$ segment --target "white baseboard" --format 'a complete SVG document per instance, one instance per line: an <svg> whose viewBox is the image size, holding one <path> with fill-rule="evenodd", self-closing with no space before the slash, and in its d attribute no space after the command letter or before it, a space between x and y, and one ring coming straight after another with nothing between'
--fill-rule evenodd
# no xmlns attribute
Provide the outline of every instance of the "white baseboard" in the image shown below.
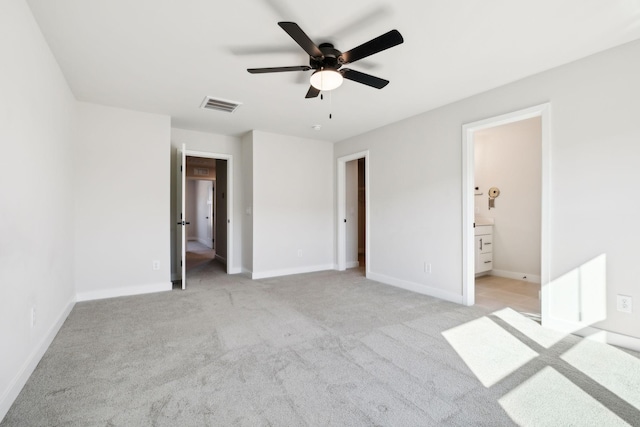
<svg viewBox="0 0 640 427"><path fill-rule="evenodd" d="M376 273L368 272L366 278L380 282L384 284L390 285L418 293L430 296L459 304L463 304L463 296L455 294L425 285L391 277Z"/></svg>
<svg viewBox="0 0 640 427"><path fill-rule="evenodd" d="M640 338L638 338L609 331L593 327L587 327L574 333L585 338L599 342L629 349L640 352Z"/></svg>
<svg viewBox="0 0 640 427"><path fill-rule="evenodd" d="M254 280L266 278L284 276L296 274L310 273L313 272L331 270L336 267L332 264L327 265L307 266L288 269L275 270L259 272L252 272L250 277Z"/></svg>
<svg viewBox="0 0 640 427"><path fill-rule="evenodd" d="M197 238L196 240L203 245L209 248L213 249L211 239L201 238Z"/></svg>
<svg viewBox="0 0 640 427"><path fill-rule="evenodd" d="M226 258L221 256L216 253L215 255L215 259L221 262L226 265L227 264L227 260Z"/></svg>
<svg viewBox="0 0 640 427"><path fill-rule="evenodd" d="M358 266L360 265L359 261L349 261L351 262L346 262L346 267L347 269L352 268L360 267Z"/></svg>
<svg viewBox="0 0 640 427"><path fill-rule="evenodd" d="M536 284L541 284L541 276L525 273L514 272L503 270L496 270L494 269L486 273L490 275L507 278L530 282Z"/></svg>
<svg viewBox="0 0 640 427"><path fill-rule="evenodd" d="M85 301L119 297L167 291L172 291L172 282L164 282L163 283L151 284L117 288L77 293L76 299L78 302Z"/></svg>
<svg viewBox="0 0 640 427"><path fill-rule="evenodd" d="M640 351L640 338L630 336L586 325L554 318L543 319L542 326L551 329L568 334L572 334L590 339L596 341L630 349L636 351Z"/></svg>
<svg viewBox="0 0 640 427"><path fill-rule="evenodd" d="M76 301L70 301L55 321L41 340L35 347L13 379L10 381L9 385L0 398L0 422L4 418L13 403L42 358L46 351L57 334L73 308Z"/></svg>

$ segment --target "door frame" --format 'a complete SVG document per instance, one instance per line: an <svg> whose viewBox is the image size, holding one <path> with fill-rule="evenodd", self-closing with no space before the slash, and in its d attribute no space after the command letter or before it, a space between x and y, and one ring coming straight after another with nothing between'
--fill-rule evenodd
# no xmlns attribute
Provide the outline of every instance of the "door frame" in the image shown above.
<svg viewBox="0 0 640 427"><path fill-rule="evenodd" d="M345 224L346 216L346 162L364 158L365 168L365 270L366 277L369 277L371 269L370 256L370 186L370 155L369 150L366 150L337 158L337 214L336 218L337 240L337 270L342 271L346 270L346 228Z"/></svg>
<svg viewBox="0 0 640 427"><path fill-rule="evenodd" d="M233 208L234 199L233 166L233 156L229 154L192 150L187 149L184 143L181 150L185 157L198 157L215 159L227 161L227 189L226 193L227 203L227 255L226 270L227 274L232 274L236 272L233 268L234 256L233 247L234 237ZM181 204L185 196L184 191L179 200L177 200L178 206L178 210L182 209ZM181 277L183 284L183 288L186 281L184 276ZM182 172L179 170L179 179L182 179ZM180 164L178 167L187 166ZM183 264L186 264L186 260L183 260ZM181 158L178 163L182 163Z"/></svg>
<svg viewBox="0 0 640 427"><path fill-rule="evenodd" d="M470 306L475 304L474 223L474 173L475 169L474 156L474 135L476 131L495 127L535 117L541 118L541 247L541 315L543 326L549 319L549 298L548 286L550 279L550 231L549 226L550 198L550 156L551 134L550 116L551 106L550 102L463 125L462 156L462 219L463 255L462 259L463 285L462 299L465 305Z"/></svg>
<svg viewBox="0 0 640 427"><path fill-rule="evenodd" d="M216 194L215 189L217 185L215 178L211 182L211 194L210 194L212 201L211 210L210 214L211 214L210 220L211 224L211 233L212 240L211 242L212 248L215 252L215 241L216 235L215 230L217 218L216 211L217 206L216 205Z"/></svg>

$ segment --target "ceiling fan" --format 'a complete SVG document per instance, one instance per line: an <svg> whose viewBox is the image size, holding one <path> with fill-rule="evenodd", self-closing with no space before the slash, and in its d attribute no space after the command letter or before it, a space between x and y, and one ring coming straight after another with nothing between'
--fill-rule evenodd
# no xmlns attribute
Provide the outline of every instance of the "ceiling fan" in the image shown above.
<svg viewBox="0 0 640 427"><path fill-rule="evenodd" d="M346 52L339 51L330 43L323 43L317 46L295 22L279 22L278 25L294 39L310 57L309 65L284 67L254 68L246 70L253 74L281 72L314 70L310 80L311 85L305 98L313 98L318 96L320 92L332 90L340 86L345 78L350 80L382 90L390 81L347 68L340 69L343 65L351 63L400 44L404 41L402 35L395 29L388 32Z"/></svg>

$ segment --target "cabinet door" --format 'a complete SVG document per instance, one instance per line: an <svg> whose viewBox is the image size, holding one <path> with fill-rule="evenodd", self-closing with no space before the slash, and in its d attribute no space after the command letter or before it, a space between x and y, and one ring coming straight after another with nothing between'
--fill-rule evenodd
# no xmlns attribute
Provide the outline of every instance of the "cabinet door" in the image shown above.
<svg viewBox="0 0 640 427"><path fill-rule="evenodd" d="M492 270L492 235L483 235L475 236L475 273L480 273Z"/></svg>
<svg viewBox="0 0 640 427"><path fill-rule="evenodd" d="M480 242L479 249L481 254L487 253L491 253L492 251L493 244L492 239L492 235L490 234L486 234L488 235L482 235L477 237L481 237Z"/></svg>
<svg viewBox="0 0 640 427"><path fill-rule="evenodd" d="M492 270L492 253L482 253L484 254L479 254L478 261L478 266L476 270L477 274L478 273L484 272Z"/></svg>

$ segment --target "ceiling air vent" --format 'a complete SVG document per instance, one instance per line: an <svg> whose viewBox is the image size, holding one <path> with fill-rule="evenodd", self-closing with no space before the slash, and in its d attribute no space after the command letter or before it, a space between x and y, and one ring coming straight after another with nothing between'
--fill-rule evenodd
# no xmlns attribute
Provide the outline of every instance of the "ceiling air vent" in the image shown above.
<svg viewBox="0 0 640 427"><path fill-rule="evenodd" d="M227 100L217 99L207 96L203 101L200 107L204 109L216 110L221 111L232 113L242 104L237 102Z"/></svg>

